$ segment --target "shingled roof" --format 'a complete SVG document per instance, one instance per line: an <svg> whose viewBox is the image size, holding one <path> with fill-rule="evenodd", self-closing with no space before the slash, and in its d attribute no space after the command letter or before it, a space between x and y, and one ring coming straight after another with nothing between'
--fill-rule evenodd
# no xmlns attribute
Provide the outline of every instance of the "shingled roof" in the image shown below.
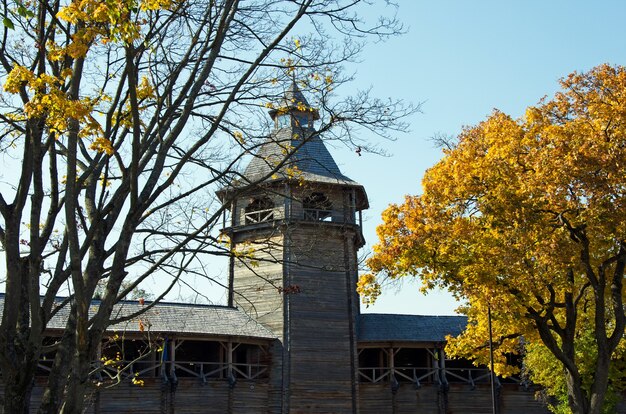
<svg viewBox="0 0 626 414"><path fill-rule="evenodd" d="M288 180L296 180L316 184L340 185L356 188L357 196L356 204L358 210L365 209L369 207L366 193L363 186L343 174L325 145L322 139L312 127L300 127L291 125L275 129L266 140L252 156L251 160L245 169L241 177L218 191L218 196L222 199L229 190L258 182L271 183ZM304 107L309 108L308 102L294 83L291 88L285 92L283 101L287 102L283 108L296 114L302 112L297 105L289 102L303 103ZM273 119L277 115L277 109L269 112ZM312 108L314 119L320 118ZM275 172L276 167L282 163L281 167Z"/></svg>
<svg viewBox="0 0 626 414"><path fill-rule="evenodd" d="M297 169L297 178L308 182L338 184L361 187L359 184L342 174L336 163L320 137L309 132L307 138L303 140L303 134L308 132L300 130L300 134L293 134L290 129L284 129L272 135L253 157L243 174L249 183L270 176L276 165L285 159L286 150L290 148L296 150L293 154L274 176L273 179L283 179L292 175L287 170Z"/></svg>
<svg viewBox="0 0 626 414"><path fill-rule="evenodd" d="M456 336L462 332L467 324L467 318L463 316L434 316L412 315L388 314L361 314L359 323L358 336L359 342L389 342L393 341L404 342L445 342L445 337L448 335Z"/></svg>
<svg viewBox="0 0 626 414"><path fill-rule="evenodd" d="M276 335L248 316L242 311L232 307L209 305L173 303L158 304L134 320L111 326L111 329L139 330L139 318L144 326L154 332L185 334L248 337L268 339L275 339ZM125 301L115 308L112 316L117 317L135 312L144 306L134 301Z"/></svg>
<svg viewBox="0 0 626 414"><path fill-rule="evenodd" d="M109 331L140 332L140 325L146 330L156 333L179 334L186 334L198 336L222 336L243 337L265 339L275 339L276 335L238 309L224 306L162 302L157 304L141 315L129 321L116 324L109 327ZM114 319L129 315L147 306L149 303L142 304L138 301L121 301L114 309L111 318ZM51 330L64 329L69 312L69 306L64 306L52 319L46 327ZM95 313L100 303L99 301L92 301L90 312ZM5 295L0 293L0 313L4 304ZM57 303L61 303L63 299L59 298Z"/></svg>

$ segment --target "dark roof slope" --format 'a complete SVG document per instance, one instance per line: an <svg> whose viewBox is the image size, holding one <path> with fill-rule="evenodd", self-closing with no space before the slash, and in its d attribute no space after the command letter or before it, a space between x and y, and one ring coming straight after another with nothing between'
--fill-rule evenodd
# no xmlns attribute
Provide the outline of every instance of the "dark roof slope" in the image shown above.
<svg viewBox="0 0 626 414"><path fill-rule="evenodd" d="M358 341L363 342L387 342L391 341L408 342L444 342L447 335L455 336L461 333L467 324L467 318L463 316L433 316L411 315L387 314L361 314L360 317L358 333Z"/></svg>
<svg viewBox="0 0 626 414"><path fill-rule="evenodd" d="M284 128L273 133L271 137L261 146L244 171L243 178L231 183L230 188L235 188L262 180L266 183L270 183L288 180L295 180L309 183L347 186L356 188L356 210L368 209L369 205L366 192L363 186L343 175L321 138L312 131L306 131L300 128ZM277 172L272 173L278 164L284 161L287 151L295 151ZM228 191L229 187L221 189L218 193L219 198ZM307 139L302 140L303 134L309 134Z"/></svg>
<svg viewBox="0 0 626 414"><path fill-rule="evenodd" d="M140 318L145 327L155 332L164 332L205 335L249 337L268 339L273 339L277 336L239 309L223 306L199 305L174 303L160 303L133 321L122 323L112 326L111 329L138 330ZM138 310L143 306L137 302L129 301L120 304L114 311L113 316L129 314Z"/></svg>
<svg viewBox="0 0 626 414"><path fill-rule="evenodd" d="M243 175L248 182L253 182L271 175L277 164L283 161L286 152L290 150L295 152L280 169L273 179L284 179L290 177L292 169L297 169L295 178L309 182L360 186L359 184L342 174L336 163L320 137L316 135L310 136L303 141L303 135L306 131L301 130L293 135L290 127L276 132L263 144L247 166Z"/></svg>
<svg viewBox="0 0 626 414"><path fill-rule="evenodd" d="M119 323L110 327L108 331L141 332L140 324L146 330L161 333L191 334L202 336L229 336L268 339L275 339L276 335L248 316L242 311L232 307L207 305L162 302L156 305L141 315L126 322ZM147 306L148 302L143 305L138 301L124 301L115 306L112 317L114 319L129 315ZM48 329L63 329L69 313L69 306L64 306L48 324ZM94 301L91 306L90 312L95 313L99 305L99 301ZM0 313L4 304L4 294L0 294ZM58 301L59 305L62 299Z"/></svg>

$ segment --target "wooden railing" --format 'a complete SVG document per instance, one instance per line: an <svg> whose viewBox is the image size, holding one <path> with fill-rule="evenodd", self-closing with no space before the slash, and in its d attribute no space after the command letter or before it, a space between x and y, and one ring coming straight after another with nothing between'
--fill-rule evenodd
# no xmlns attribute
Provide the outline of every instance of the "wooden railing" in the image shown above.
<svg viewBox="0 0 626 414"><path fill-rule="evenodd" d="M264 222L268 221L273 220L274 216L274 209L272 208L270 209L258 210L244 213L245 224L252 224Z"/></svg>
<svg viewBox="0 0 626 414"><path fill-rule="evenodd" d="M260 364L240 363L201 362L195 361L174 361L175 369L186 373L192 376L196 377L205 382L209 379L234 379L256 380L266 378L269 372L267 365Z"/></svg>
<svg viewBox="0 0 626 414"><path fill-rule="evenodd" d="M437 378L438 368L425 368L407 367L385 368L367 368L359 368L359 378L365 380L365 382L377 383L389 381L393 378L399 379L402 381L414 382L416 385L420 386L422 382L428 383L437 382Z"/></svg>
<svg viewBox="0 0 626 414"><path fill-rule="evenodd" d="M379 383L392 381L411 382L420 387L422 383L465 383L469 385L473 388L478 383L489 383L490 379L490 370L483 368L447 368L443 369L436 367L359 367L358 372L360 382ZM506 378L506 382L520 384L518 385L526 386L525 382L518 377L513 376ZM500 387L502 379L496 376L496 385Z"/></svg>
<svg viewBox="0 0 626 414"><path fill-rule="evenodd" d="M482 368L446 368L445 371L446 378L448 382L463 382L469 384L473 388L480 382L485 383L489 383L490 381L491 374L489 370ZM496 384L499 385L499 381L496 376Z"/></svg>
<svg viewBox="0 0 626 414"><path fill-rule="evenodd" d="M208 379L223 380L231 380L235 379L254 380L266 379L270 373L268 365L257 363L236 363L201 361L149 361L145 359L130 361L121 360L106 364L99 362L92 364L92 371L97 378L121 380L144 377L156 377L158 372L159 376L176 378L178 376L195 377L206 383ZM50 373L53 360L39 360L38 367L43 371Z"/></svg>

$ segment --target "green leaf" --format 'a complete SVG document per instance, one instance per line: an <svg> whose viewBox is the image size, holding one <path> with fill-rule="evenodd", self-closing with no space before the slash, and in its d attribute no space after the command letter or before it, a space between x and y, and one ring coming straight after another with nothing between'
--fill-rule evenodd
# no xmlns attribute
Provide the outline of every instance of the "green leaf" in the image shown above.
<svg viewBox="0 0 626 414"><path fill-rule="evenodd" d="M19 5L17 9L17 13L21 16L23 17L30 18L34 17L34 13L23 5Z"/></svg>
<svg viewBox="0 0 626 414"><path fill-rule="evenodd" d="M14 29L14 25L12 21L7 17L4 17L2 21L3 25L9 29L12 30Z"/></svg>

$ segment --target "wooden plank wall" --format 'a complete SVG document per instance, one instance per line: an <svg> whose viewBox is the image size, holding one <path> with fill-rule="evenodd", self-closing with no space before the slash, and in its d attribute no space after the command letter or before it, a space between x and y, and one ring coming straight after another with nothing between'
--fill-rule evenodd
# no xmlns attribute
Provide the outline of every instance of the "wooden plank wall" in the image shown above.
<svg viewBox="0 0 626 414"><path fill-rule="evenodd" d="M480 385L473 389L469 385L461 384L450 384L448 392L442 392L437 385L427 385L417 388L412 384L400 384L396 393L394 394L389 383L371 384L361 382L359 390L360 399L359 404L360 414L377 414L381 413L398 414L410 413L431 414L492 414L491 391L489 386ZM534 399L534 392L525 390L517 385L504 384L500 390L499 397L500 414L547 414L548 410L539 402Z"/></svg>
<svg viewBox="0 0 626 414"><path fill-rule="evenodd" d="M297 283L301 292L289 296L289 321L290 373L290 413L353 413L353 389L354 367L352 363L356 346L354 331L354 315L348 301L351 294L350 277L347 273L345 251L346 235L340 226L327 223L307 223L290 227L287 236L291 259L298 264L290 266L287 283Z"/></svg>
<svg viewBox="0 0 626 414"><path fill-rule="evenodd" d="M85 413L92 414L159 414L163 413L174 414L200 413L215 414L281 414L280 408L270 403L271 394L268 382L239 381L232 389L226 381L210 381L206 384L201 384L197 379L181 378L174 392L169 384L164 384L158 379L147 379L143 388L124 383L112 388L102 390L90 396L92 402ZM473 390L467 385L451 384L447 397L447 411L444 405L445 396L436 385L427 385L417 388L411 384L400 384L396 394L392 393L390 383L371 384L362 382L359 386L359 414L366 414L483 414L491 414L490 388L482 385ZM510 384L504 384L500 394L500 414L548 414L547 410L535 400L532 392ZM36 413L45 381L38 377L32 399L31 412ZM306 408L299 406L292 406L291 413L307 413ZM626 413L626 405L621 403L615 413L622 414ZM339 412L329 403L327 413ZM0 397L4 386L0 381ZM1 405L0 413L4 413Z"/></svg>
<svg viewBox="0 0 626 414"><path fill-rule="evenodd" d="M241 259L235 259L234 276L234 295L235 305L251 317L271 329L281 340L283 331L283 296L278 289L283 289L283 235L272 235L265 232L259 235L255 243L249 244L240 243L236 245L238 249L254 249L253 258L249 260Z"/></svg>
<svg viewBox="0 0 626 414"><path fill-rule="evenodd" d="M356 386L356 353L355 320L358 307L353 303L355 299L356 257L354 241L356 230L352 226L344 227L339 223L299 221L288 227L258 226L258 232L253 232L255 225L233 237L236 244L249 239L263 246L267 240L266 249L256 250L253 267L248 263L236 263L234 269L234 291L236 305L274 332L289 351L284 358L274 354L272 358L277 364L284 363L282 373L274 365L272 372L271 406L276 407L278 387L287 397L281 398L293 413L351 413L355 412ZM339 192L332 201L343 214L343 195ZM276 382L276 375L284 374L281 383ZM286 264L271 261L284 258ZM283 240L277 233L281 230L285 232ZM298 202L293 208L298 209ZM282 294L278 288L284 289Z"/></svg>
<svg viewBox="0 0 626 414"><path fill-rule="evenodd" d="M108 389L100 389L90 394L91 403L87 408L86 414L160 414L164 413L189 414L193 413L220 414L262 414L268 412L268 382L239 381L232 389L226 381L210 381L206 384L202 384L198 379L181 378L176 387L172 388L170 384L164 384L159 378L145 380L145 385L140 387L127 383L123 383ZM36 413L41 397L44 381L41 377L34 390L31 406L31 412ZM0 413L4 412L0 405Z"/></svg>

